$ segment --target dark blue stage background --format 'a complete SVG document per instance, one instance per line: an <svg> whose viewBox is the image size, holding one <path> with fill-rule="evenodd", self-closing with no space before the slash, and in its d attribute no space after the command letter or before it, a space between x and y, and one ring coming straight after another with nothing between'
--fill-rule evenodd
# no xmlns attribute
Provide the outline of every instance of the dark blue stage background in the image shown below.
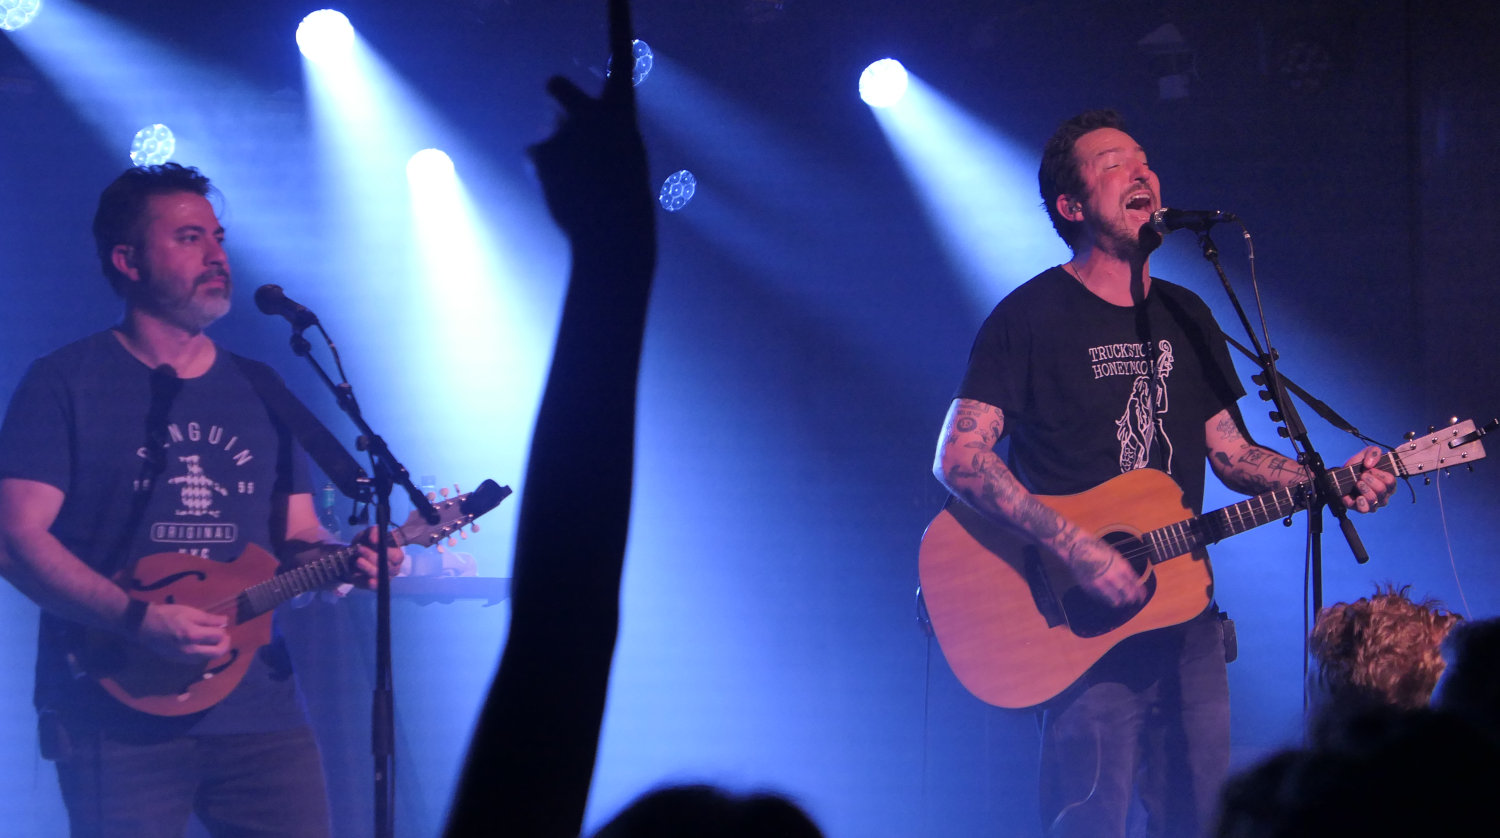
<svg viewBox="0 0 1500 838"><path fill-rule="evenodd" d="M1034 184L1040 145L1059 121L1086 107L1116 106L1149 153L1169 205L1234 210L1253 231L1265 311L1286 373L1381 442L1449 419L1500 414L1493 265L1500 261L1500 60L1492 48L1500 7L1470 2L1250 3L927 0L637 0L637 34L657 52L656 72L638 90L654 178L692 169L700 190L685 210L660 216L661 256L641 378L636 504L623 595L623 621L589 820L591 827L650 786L684 779L783 791L801 800L832 836L1010 836L1034 831L1034 717L988 707L964 692L914 618L917 543L945 496L929 473L936 435L978 323L1009 287L1067 256L1043 220ZM224 188L237 306L214 334L229 347L270 361L345 440L353 432L286 344L286 323L256 313L250 292L271 281L316 310L338 342L369 419L414 472L468 488L490 476L517 489L567 268L564 242L550 227L521 150L546 134L554 113L542 85L559 71L594 90L604 55L603 0L350 0L341 7L384 64L383 86L404 131L363 133L361 157L334 142L338 120L308 91L292 32L312 2L46 2L42 14L95 11L89 28L43 44L43 24L0 36L0 393L7 399L32 357L112 323L120 310L97 269L88 228L98 191L126 165L130 133L152 121L176 124L180 162L199 165ZM399 834L436 835L475 712L504 642L505 602L398 599L395 607ZM1500 572L1494 569L1500 462L1396 494L1389 510L1357 521L1373 560L1357 567L1335 528L1326 536L1326 600L1355 599L1390 581L1479 617L1500 613ZM1219 602L1238 621L1241 659L1230 667L1237 765L1297 739L1301 715L1304 523L1304 516L1216 547ZM287 620L327 756L340 836L370 835L370 599L293 611ZM36 608L7 585L0 592L0 832L44 838L66 834L51 766L38 757L30 698ZM865 64L892 55L995 144L1013 150L1001 183L911 170L854 88ZM402 168L407 154L434 143L448 148L466 188L473 224L419 243ZM1187 233L1173 234L1152 268L1202 294L1231 334L1240 334L1227 297ZM515 500L465 545L483 577L509 576ZM1244 244L1229 227L1216 235L1238 294L1252 300ZM1315 444L1334 462L1360 447L1308 413ZM1026 250L1014 263L968 269L963 247ZM1253 394L1242 405L1261 442L1280 443ZM968 186L1022 221L971 213ZM973 145L958 145L948 174L961 173ZM577 416L577 442L588 445L591 417ZM590 503L589 475L578 475L578 503ZM1209 507L1235 500L1214 484Z"/></svg>

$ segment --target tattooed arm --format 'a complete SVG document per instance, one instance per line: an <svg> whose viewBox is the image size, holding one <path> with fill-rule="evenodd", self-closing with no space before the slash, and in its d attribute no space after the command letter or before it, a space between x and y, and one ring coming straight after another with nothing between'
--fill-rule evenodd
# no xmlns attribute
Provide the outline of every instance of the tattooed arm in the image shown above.
<svg viewBox="0 0 1500 838"><path fill-rule="evenodd" d="M1124 559L1114 549L1061 517L1025 489L993 450L1004 429L1004 413L997 407L978 401L960 398L953 401L940 439L934 465L934 475L955 496L991 520L1019 529L1063 561L1081 586L1086 587L1113 604L1122 605L1144 598L1144 587Z"/></svg>
<svg viewBox="0 0 1500 838"><path fill-rule="evenodd" d="M1254 443L1243 428L1237 409L1225 408L1206 423L1206 440L1209 451L1209 458L1213 471L1226 486L1241 493L1253 495L1307 481L1310 476L1305 468L1290 458Z"/></svg>
<svg viewBox="0 0 1500 838"><path fill-rule="evenodd" d="M1223 483L1233 490L1252 495L1297 484L1311 479L1307 469L1285 456L1254 443L1245 431L1237 409L1227 408L1206 422L1206 437L1212 469ZM1388 472L1375 468L1381 456L1380 448L1369 447L1352 456L1344 465L1362 462L1366 469L1356 484L1357 492L1342 498L1344 506L1362 512L1369 512L1383 505L1394 489L1395 477Z"/></svg>

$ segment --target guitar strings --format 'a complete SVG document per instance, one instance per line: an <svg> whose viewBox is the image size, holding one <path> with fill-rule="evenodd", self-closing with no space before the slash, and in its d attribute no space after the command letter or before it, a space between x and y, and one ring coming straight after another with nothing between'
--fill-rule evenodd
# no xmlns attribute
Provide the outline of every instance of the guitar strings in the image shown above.
<svg viewBox="0 0 1500 838"><path fill-rule="evenodd" d="M342 577L348 570L347 559L353 555L354 549L344 548L314 561L291 569L254 585L229 598L209 604L203 610L210 613L231 618L238 613L240 598L253 596L252 592L259 590L273 590L276 597L281 597L281 591L274 591L275 583L289 576L295 575L304 577L315 573L324 578L303 581L317 583L308 587L309 591ZM275 605L287 598L281 598Z"/></svg>
<svg viewBox="0 0 1500 838"><path fill-rule="evenodd" d="M1204 531L1204 527L1212 527L1220 517L1231 525L1249 520L1252 526L1257 526L1253 507L1259 502L1263 517L1269 510L1266 505L1266 498L1285 494L1285 502L1291 509L1281 512L1282 501L1277 499L1274 513L1266 517L1262 524L1299 510L1303 504L1298 499L1298 494L1311 484L1305 481L1292 486L1286 487L1210 512L1152 530L1132 539L1133 545L1120 553L1131 561L1143 557L1150 558L1153 554L1164 553L1163 559L1181 555L1201 545L1196 542L1197 537L1207 538L1210 533ZM1337 491L1342 495L1353 489L1358 480L1359 466L1347 466L1329 471ZM1392 452L1382 456L1383 462L1375 467L1400 475L1399 461Z"/></svg>

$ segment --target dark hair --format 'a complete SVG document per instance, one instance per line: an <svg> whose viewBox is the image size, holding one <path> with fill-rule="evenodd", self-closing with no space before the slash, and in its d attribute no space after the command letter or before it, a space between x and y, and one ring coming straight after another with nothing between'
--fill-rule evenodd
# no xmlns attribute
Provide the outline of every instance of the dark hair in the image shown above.
<svg viewBox="0 0 1500 838"><path fill-rule="evenodd" d="M594 838L772 838L822 838L823 833L805 812L790 800L775 794L762 792L738 796L709 785L693 784L659 788L635 800L595 833Z"/></svg>
<svg viewBox="0 0 1500 838"><path fill-rule="evenodd" d="M1044 206L1058 235L1072 248L1081 224L1064 218L1055 207L1058 195L1067 194L1082 197L1086 195L1080 166L1074 154L1074 148L1078 139L1089 132L1103 128L1124 129L1124 119L1119 113L1111 109L1085 111L1063 122L1045 145L1038 175L1039 187Z"/></svg>
<svg viewBox="0 0 1500 838"><path fill-rule="evenodd" d="M143 166L127 169L101 193L92 228L98 255L103 273L116 293L123 296L129 279L113 265L112 252L119 244L140 245L147 224L146 203L151 196L186 192L206 197L217 192L208 179L196 169L169 162L161 165Z"/></svg>
<svg viewBox="0 0 1500 838"><path fill-rule="evenodd" d="M1369 707L1334 719L1317 740L1305 748L1284 750L1231 777L1220 790L1218 816L1210 835L1216 838L1318 838L1329 835L1385 835L1470 834L1472 824L1494 823L1492 791L1500 779L1500 749L1484 731L1452 713Z"/></svg>
<svg viewBox="0 0 1500 838"><path fill-rule="evenodd" d="M1441 689L1432 700L1440 709L1461 714L1500 733L1500 668L1496 665L1500 660L1500 617L1459 624L1445 639L1442 650L1447 666Z"/></svg>

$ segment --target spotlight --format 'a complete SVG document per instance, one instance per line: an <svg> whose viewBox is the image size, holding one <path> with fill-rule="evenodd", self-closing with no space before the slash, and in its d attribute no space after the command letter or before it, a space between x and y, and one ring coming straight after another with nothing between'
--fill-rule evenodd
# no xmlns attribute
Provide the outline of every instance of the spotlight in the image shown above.
<svg viewBox="0 0 1500 838"><path fill-rule="evenodd" d="M136 132L131 143L130 158L135 166L159 165L170 159L175 150L175 136L169 127L163 124L157 123L143 128Z"/></svg>
<svg viewBox="0 0 1500 838"><path fill-rule="evenodd" d="M889 107L899 101L906 91L908 84L908 75L903 65L895 59L887 58L871 63L862 73L859 80L859 92L862 100L872 107L879 108Z"/></svg>
<svg viewBox="0 0 1500 838"><path fill-rule="evenodd" d="M455 167L449 155L439 149L430 148L419 151L412 155L406 166L408 181L414 183L432 183L444 178L451 179L455 173Z"/></svg>
<svg viewBox="0 0 1500 838"><path fill-rule="evenodd" d="M689 171L685 169L672 174L664 181L659 196L659 201L662 207L671 213L681 210L691 201L695 194L697 185L695 176Z"/></svg>
<svg viewBox="0 0 1500 838"><path fill-rule="evenodd" d="M32 21L39 12L41 5L41 0L0 0L0 30L11 31L18 30Z"/></svg>
<svg viewBox="0 0 1500 838"><path fill-rule="evenodd" d="M348 56L352 49L354 34L352 26L345 15L335 10L323 9L309 14L300 23L296 32L296 40L301 52L308 60L319 63L338 60Z"/></svg>
<svg viewBox="0 0 1500 838"><path fill-rule="evenodd" d="M637 39L632 42L632 48L634 63L632 70L632 86L638 86L644 82L654 67L654 53L646 42ZM612 71L612 55L606 65L606 76Z"/></svg>

